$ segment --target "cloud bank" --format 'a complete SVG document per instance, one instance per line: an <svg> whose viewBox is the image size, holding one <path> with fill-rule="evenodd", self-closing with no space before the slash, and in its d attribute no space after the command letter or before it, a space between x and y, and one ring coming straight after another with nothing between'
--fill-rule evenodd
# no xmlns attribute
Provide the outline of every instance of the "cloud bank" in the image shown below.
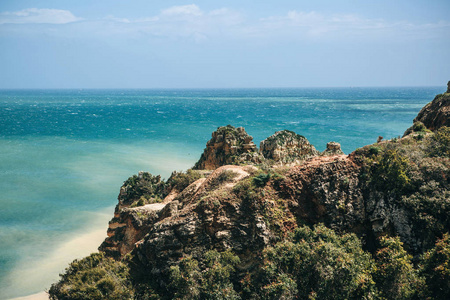
<svg viewBox="0 0 450 300"><path fill-rule="evenodd" d="M213 38L250 39L264 39L279 40L280 38L296 40L306 39L323 40L342 38L387 38L391 37L412 38L430 38L442 36L443 32L450 30L450 22L442 20L435 23L415 24L405 21L387 21L383 19L373 19L358 15L350 14L325 14L313 11L308 12L293 10L283 15L274 15L256 19L252 19L237 11L227 8L204 10L194 4L188 5L172 6L162 10L158 14L136 19L121 16L108 16L98 19L84 19L76 16L67 10L30 8L14 12L6 12L0 13L0 25L15 24L49 24L52 28L52 34L58 34L54 27L61 24L72 24L68 32L58 32L62 34L73 34L79 37L83 35L90 36L124 36L133 38L149 38L153 37L175 39L180 38L200 42Z"/></svg>
<svg viewBox="0 0 450 300"><path fill-rule="evenodd" d="M0 13L0 24L65 24L83 20L74 16L70 11L57 9L47 9L29 8L20 11L12 12L4 12Z"/></svg>

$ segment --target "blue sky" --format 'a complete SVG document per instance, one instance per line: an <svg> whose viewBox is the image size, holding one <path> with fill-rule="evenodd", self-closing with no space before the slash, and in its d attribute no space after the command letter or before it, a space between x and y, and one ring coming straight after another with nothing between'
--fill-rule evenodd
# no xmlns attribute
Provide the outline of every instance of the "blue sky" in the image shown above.
<svg viewBox="0 0 450 300"><path fill-rule="evenodd" d="M450 78L450 0L420 0L296 1L281 0L275 1L219 1L77 0L30 1L18 0L0 0L0 88L205 88L270 87L409 86L444 86Z"/></svg>

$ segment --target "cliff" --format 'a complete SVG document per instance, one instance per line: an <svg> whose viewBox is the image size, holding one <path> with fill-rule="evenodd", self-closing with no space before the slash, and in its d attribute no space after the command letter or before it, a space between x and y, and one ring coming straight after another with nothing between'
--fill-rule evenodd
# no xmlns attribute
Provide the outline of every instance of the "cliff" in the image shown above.
<svg viewBox="0 0 450 300"><path fill-rule="evenodd" d="M121 188L114 218L110 221L107 238L100 248L101 253L73 263L58 283L52 286L50 293L54 299L73 299L94 291L102 298L114 299L113 295L121 295L118 299L308 299L390 298L395 299L421 298L448 299L450 271L445 265L450 258L449 238L445 234L450 227L450 130L448 126L448 101L445 95L425 106L416 118L431 130L414 130L404 137L366 146L348 155L343 154L338 143L330 142L322 155L302 136L287 130L278 132L261 143L259 151L243 128L221 127L215 132L193 170L173 174L166 182L146 172L129 178ZM442 272L438 274L433 273L438 266Z"/></svg>
<svg viewBox="0 0 450 300"><path fill-rule="evenodd" d="M405 132L405 136L406 135L414 131L421 130L423 126L429 130L434 131L444 126L449 127L450 125L450 89L446 93L437 95L432 102L428 103L425 107L423 107L417 116L414 120L414 125Z"/></svg>

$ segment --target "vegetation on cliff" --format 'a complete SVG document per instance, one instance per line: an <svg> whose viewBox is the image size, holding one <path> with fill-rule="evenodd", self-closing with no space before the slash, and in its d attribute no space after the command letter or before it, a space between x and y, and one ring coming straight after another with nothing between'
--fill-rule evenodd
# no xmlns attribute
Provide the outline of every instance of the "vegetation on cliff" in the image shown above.
<svg viewBox="0 0 450 300"><path fill-rule="evenodd" d="M109 237L102 246L102 252L72 263L58 282L48 291L53 299L113 299L112 293L121 299L424 299L450 299L450 240L448 231L450 227L450 128L443 126L448 121L431 117L435 106L440 117L447 112L440 104L431 104L405 137L376 143L359 149L347 156L334 144L330 146L331 151L322 156L302 137L287 131L274 135L271 149L282 159L282 163L257 153L245 130L227 126L216 132L196 167L220 165L215 171L192 170L175 173L166 181L145 172L126 180L121 190L115 216L110 223ZM309 152L298 162L300 150ZM433 129L421 120L433 120ZM229 160L235 166L220 166ZM291 159L284 157L290 153L297 155ZM296 161L296 165L284 165L288 161ZM253 161L238 158L259 158ZM244 161L253 165L240 166Z"/></svg>

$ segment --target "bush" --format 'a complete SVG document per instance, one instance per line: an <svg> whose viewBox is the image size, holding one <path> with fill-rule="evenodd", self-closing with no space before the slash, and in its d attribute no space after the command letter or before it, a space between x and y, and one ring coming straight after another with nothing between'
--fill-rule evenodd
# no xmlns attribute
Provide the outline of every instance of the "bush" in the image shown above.
<svg viewBox="0 0 450 300"><path fill-rule="evenodd" d="M376 269L374 273L374 278L381 295L387 299L410 299L414 297L419 286L419 279L417 273L414 269L411 261L412 257L403 248L403 244L398 237L394 238L386 237L381 237L380 242L380 249L375 253L376 265Z"/></svg>
<svg viewBox="0 0 450 300"><path fill-rule="evenodd" d="M254 177L253 178L253 182L256 187L264 187L270 179L271 178L271 174L269 173L262 173Z"/></svg>
<svg viewBox="0 0 450 300"><path fill-rule="evenodd" d="M425 277L426 285L425 297L429 297L432 299L450 299L450 237L449 233L445 233L442 239L438 240L434 248L429 251L424 255L421 270L421 274Z"/></svg>
<svg viewBox="0 0 450 300"><path fill-rule="evenodd" d="M450 127L448 127L444 126L444 127L439 128L430 139L428 145L429 156L434 157L450 157Z"/></svg>
<svg viewBox="0 0 450 300"><path fill-rule="evenodd" d="M228 250L220 253L215 250L210 250L203 255L200 259L205 268L201 271L199 267L199 262L191 257L183 258L178 265L170 267L170 290L173 295L172 299L241 299L235 290L230 278L234 275L235 267L240 261L238 257Z"/></svg>
<svg viewBox="0 0 450 300"><path fill-rule="evenodd" d="M260 288L263 294L262 298L267 299L293 298L292 295L300 299L358 299L375 294L375 287L371 275L373 267L373 261L370 256L362 250L359 239L353 234L338 235L333 231L322 225L316 225L313 230L306 226L298 228L290 239L278 243L273 247L266 248L263 253L264 264L263 264L260 278L255 285L261 284Z"/></svg>
<svg viewBox="0 0 450 300"><path fill-rule="evenodd" d="M377 146L370 146L369 151L368 149L368 154L371 156L376 156L381 152L381 148Z"/></svg>
<svg viewBox="0 0 450 300"><path fill-rule="evenodd" d="M139 175L134 175L130 177L124 182L122 191L119 196L119 200L126 204L130 205L137 201L143 198L151 201L142 201L147 203L160 201L160 199L164 198L165 183L161 180L161 176L154 176L147 172L140 172Z"/></svg>
<svg viewBox="0 0 450 300"><path fill-rule="evenodd" d="M185 172L187 173L179 172L173 172L171 176L168 180L167 183L171 188L175 188L176 190L181 192L182 191L191 184L197 180L203 177L201 173L198 171L190 169L189 169Z"/></svg>
<svg viewBox="0 0 450 300"><path fill-rule="evenodd" d="M395 193L401 193L408 189L409 187L410 180L407 174L409 163L408 159L404 156L400 155L396 149L389 149L384 152L379 159L378 163L373 166L372 173L372 181L380 190L384 190L391 191Z"/></svg>
<svg viewBox="0 0 450 300"><path fill-rule="evenodd" d="M426 127L422 122L418 121L419 122L414 122L413 126L412 127L413 131L416 132L424 132L428 129Z"/></svg>
<svg viewBox="0 0 450 300"><path fill-rule="evenodd" d="M110 258L105 257L103 253L94 253L87 257L80 260L75 260L70 264L65 273L60 275L61 278L59 282L51 285L49 292L50 299L54 300L97 299L133 299L133 291L129 276L129 270L127 266Z"/></svg>

